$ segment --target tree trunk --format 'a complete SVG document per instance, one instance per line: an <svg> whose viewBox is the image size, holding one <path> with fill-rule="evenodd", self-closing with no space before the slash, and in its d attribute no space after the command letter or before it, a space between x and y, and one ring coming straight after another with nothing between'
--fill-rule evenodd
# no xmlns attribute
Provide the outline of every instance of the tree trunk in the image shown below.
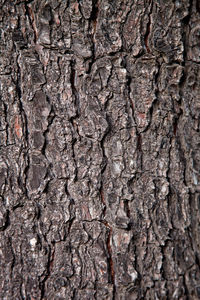
<svg viewBox="0 0 200 300"><path fill-rule="evenodd" d="M198 0L171 1L167 0L79 0L41 0L0 0L1 26L1 67L0 137L1 151L0 174L1 203L0 208L0 273L1 299L46 299L107 300L158 299L200 299L200 293L200 151L199 121L200 103L200 5Z"/></svg>

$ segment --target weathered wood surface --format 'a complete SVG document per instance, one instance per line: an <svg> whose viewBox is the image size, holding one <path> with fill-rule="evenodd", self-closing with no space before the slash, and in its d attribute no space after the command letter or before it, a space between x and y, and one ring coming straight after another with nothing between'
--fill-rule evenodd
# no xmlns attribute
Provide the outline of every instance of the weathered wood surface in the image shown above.
<svg viewBox="0 0 200 300"><path fill-rule="evenodd" d="M0 42L0 82L1 100L0 143L1 147L0 178L1 199L0 216L0 299L47 299L114 300L133 299L200 299L200 293L200 147L199 124L200 102L200 5L198 0L157 0L153 1L141 0L79 0L51 0L43 1L0 0L1 37Z"/></svg>

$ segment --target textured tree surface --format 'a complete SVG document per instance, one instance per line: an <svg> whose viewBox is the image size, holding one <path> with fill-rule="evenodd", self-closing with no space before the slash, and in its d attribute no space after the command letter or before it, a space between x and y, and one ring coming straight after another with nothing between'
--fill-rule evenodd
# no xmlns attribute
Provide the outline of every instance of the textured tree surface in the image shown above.
<svg viewBox="0 0 200 300"><path fill-rule="evenodd" d="M0 62L0 89L1 93L0 112L0 141L1 149L0 172L0 300L35 299L114 300L149 299L200 299L200 147L199 124L200 102L200 4L198 0L79 0L28 0L0 0Z"/></svg>

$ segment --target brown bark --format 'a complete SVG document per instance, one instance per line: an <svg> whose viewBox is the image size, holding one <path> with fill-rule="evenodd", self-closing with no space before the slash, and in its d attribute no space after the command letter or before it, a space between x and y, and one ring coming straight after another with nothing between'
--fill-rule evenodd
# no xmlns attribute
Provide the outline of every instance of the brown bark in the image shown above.
<svg viewBox="0 0 200 300"><path fill-rule="evenodd" d="M0 178L1 203L0 208L0 299L88 299L116 299L200 299L200 188L199 184L200 170L199 102L200 88L200 6L198 1L140 0L79 0L42 0L22 1L0 0L1 39L0 44L1 53L0 80L1 101L0 142L1 147Z"/></svg>

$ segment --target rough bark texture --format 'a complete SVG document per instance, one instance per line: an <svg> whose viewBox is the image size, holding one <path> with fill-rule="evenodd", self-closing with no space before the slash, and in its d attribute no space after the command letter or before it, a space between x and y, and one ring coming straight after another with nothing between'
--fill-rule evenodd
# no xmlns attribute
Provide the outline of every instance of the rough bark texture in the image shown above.
<svg viewBox="0 0 200 300"><path fill-rule="evenodd" d="M0 207L0 299L46 299L107 300L140 299L200 299L200 151L199 121L200 105L199 101L200 89L200 5L198 0L134 0L67 0L28 0L0 0L1 38L0 42L1 58L0 75L1 107L0 138L1 150L0 173L1 202Z"/></svg>

